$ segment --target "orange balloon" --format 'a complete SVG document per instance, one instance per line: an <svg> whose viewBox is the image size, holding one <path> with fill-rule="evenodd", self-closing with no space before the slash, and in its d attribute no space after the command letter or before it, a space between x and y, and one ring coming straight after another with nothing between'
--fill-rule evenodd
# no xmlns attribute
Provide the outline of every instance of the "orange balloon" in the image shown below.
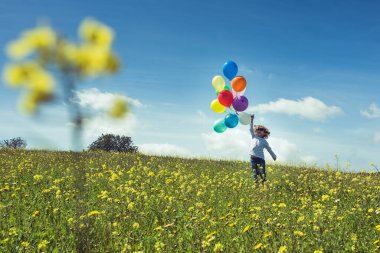
<svg viewBox="0 0 380 253"><path fill-rule="evenodd" d="M246 87L246 81L244 77L240 76L236 76L231 82L232 89L237 92L243 91Z"/></svg>

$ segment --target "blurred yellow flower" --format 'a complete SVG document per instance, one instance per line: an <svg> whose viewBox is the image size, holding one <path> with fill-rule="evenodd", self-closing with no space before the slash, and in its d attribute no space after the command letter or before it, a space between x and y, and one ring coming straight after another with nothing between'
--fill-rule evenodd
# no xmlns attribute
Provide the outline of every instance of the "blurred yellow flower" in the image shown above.
<svg viewBox="0 0 380 253"><path fill-rule="evenodd" d="M54 31L48 26L43 26L27 31L23 34L23 39L28 43L29 43L32 48L39 49L50 48L54 46L57 40L57 37Z"/></svg>
<svg viewBox="0 0 380 253"><path fill-rule="evenodd" d="M121 118L125 116L128 112L128 105L127 100L120 96L113 101L113 104L108 112L109 116L113 117L114 118Z"/></svg>
<svg viewBox="0 0 380 253"><path fill-rule="evenodd" d="M9 43L6 50L8 56L14 59L20 59L25 57L31 53L32 53L33 49L33 47L25 40L20 39Z"/></svg>
<svg viewBox="0 0 380 253"><path fill-rule="evenodd" d="M10 86L17 87L22 85L26 85L30 80L31 76L36 72L42 71L41 70L41 68L34 62L28 61L30 62L25 62L21 64L14 64L8 65L4 68L3 77L4 81L10 85Z"/></svg>
<svg viewBox="0 0 380 253"><path fill-rule="evenodd" d="M109 47L112 43L114 36L113 32L111 28L91 18L86 18L82 23L80 26L79 30L79 34L82 39L86 42L90 44L93 44L98 46Z"/></svg>
<svg viewBox="0 0 380 253"><path fill-rule="evenodd" d="M287 247L285 246L281 246L278 251L278 253L283 253L287 252Z"/></svg>
<svg viewBox="0 0 380 253"><path fill-rule="evenodd" d="M99 74L105 70L108 63L109 57L109 53L108 49L103 48L92 45L83 45L78 49L76 61L80 71L84 75L89 75L91 76Z"/></svg>
<svg viewBox="0 0 380 253"><path fill-rule="evenodd" d="M9 57L15 59L20 59L25 57L32 53L36 50L44 50L52 48L56 44L57 38L56 34L50 27L46 26L42 26L34 29L29 30L25 31L19 39L8 44L6 51Z"/></svg>
<svg viewBox="0 0 380 253"><path fill-rule="evenodd" d="M29 83L29 87L33 92L45 94L50 94L53 92L54 86L54 79L50 74L45 71L41 69L40 71L36 71L31 74L30 77Z"/></svg>
<svg viewBox="0 0 380 253"><path fill-rule="evenodd" d="M377 225L376 228L376 230L380 231L380 225Z"/></svg>

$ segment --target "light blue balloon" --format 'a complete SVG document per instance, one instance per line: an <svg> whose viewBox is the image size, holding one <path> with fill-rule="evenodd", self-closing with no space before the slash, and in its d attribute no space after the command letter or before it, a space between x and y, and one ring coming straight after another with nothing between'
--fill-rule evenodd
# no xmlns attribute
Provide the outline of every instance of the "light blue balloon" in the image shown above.
<svg viewBox="0 0 380 253"><path fill-rule="evenodd" d="M236 75L238 71L238 67L236 63L232 61L227 61L223 66L223 72L226 77L230 80L232 80Z"/></svg>
<svg viewBox="0 0 380 253"><path fill-rule="evenodd" d="M233 128L237 126L239 121L239 119L237 115L235 114L230 114L232 113L225 115L224 124L229 128Z"/></svg>
<svg viewBox="0 0 380 253"><path fill-rule="evenodd" d="M213 127L215 132L220 133L224 132L227 128L227 126L225 124L225 119L223 118L221 119L220 119L216 121L215 122Z"/></svg>

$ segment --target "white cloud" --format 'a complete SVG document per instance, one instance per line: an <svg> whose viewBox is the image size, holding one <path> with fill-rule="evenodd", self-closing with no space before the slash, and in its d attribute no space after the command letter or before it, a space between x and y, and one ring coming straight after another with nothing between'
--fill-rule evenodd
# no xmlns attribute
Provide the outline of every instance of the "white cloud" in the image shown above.
<svg viewBox="0 0 380 253"><path fill-rule="evenodd" d="M365 111L361 111L361 114L366 117L371 118L380 118L380 108L376 105L378 104L372 103L369 108L369 109Z"/></svg>
<svg viewBox="0 0 380 253"><path fill-rule="evenodd" d="M128 136L133 136L137 129L139 123L136 117L133 113L133 109L124 119L113 119L104 114L104 111L107 111L116 97L120 96L127 100L130 106L141 107L142 105L140 101L126 96L107 92L102 92L96 88L89 89L83 90L77 92L77 103L83 108L90 110L94 114L92 117L85 119L84 126L84 143L90 143L94 141L102 134L112 134Z"/></svg>
<svg viewBox="0 0 380 253"><path fill-rule="evenodd" d="M112 119L105 115L99 115L86 120L84 126L84 140L86 143L90 143L94 141L102 134L111 134L127 136L133 136L138 128L138 121L135 115L129 113L125 118L118 120Z"/></svg>
<svg viewBox="0 0 380 253"><path fill-rule="evenodd" d="M201 136L206 147L208 151L211 151L213 157L225 158L236 159L242 159L246 160L248 156L249 149L251 136L249 132L236 128L234 129L228 129L223 133L220 134L215 132L207 133L203 133Z"/></svg>
<svg viewBox="0 0 380 253"><path fill-rule="evenodd" d="M141 107L142 105L140 101L126 96L107 92L102 92L96 88L90 88L92 89L87 89L79 91L76 92L77 98L77 102L78 102L80 106L91 109L97 111L104 111L108 109L112 104L116 97L120 97L120 96L126 99L130 105L137 107Z"/></svg>
<svg viewBox="0 0 380 253"><path fill-rule="evenodd" d="M166 143L145 143L147 144L142 144L138 146L140 151L143 153L150 154L158 155L177 156L190 156L191 154L192 153L185 148L178 146Z"/></svg>
<svg viewBox="0 0 380 253"><path fill-rule="evenodd" d="M380 132L375 132L374 135L374 141L376 142L380 142Z"/></svg>
<svg viewBox="0 0 380 253"><path fill-rule="evenodd" d="M212 157L220 158L248 160L249 156L251 137L250 133L246 130L245 131L238 128L234 129L227 129L227 131L221 134L213 132L209 133L203 133L202 138L207 149ZM268 141L273 150L277 156L279 162L293 162L297 163L302 162L315 162L317 158L311 155L306 155L301 152L296 144L285 139L271 136ZM270 161L271 159L269 153L266 153L266 159Z"/></svg>
<svg viewBox="0 0 380 253"><path fill-rule="evenodd" d="M311 97L306 97L299 100L292 100L281 98L276 101L265 104L260 104L256 106L248 108L250 109L248 110L259 111L264 113L268 112L281 113L292 115L297 115L311 120L318 121L322 121L330 117L334 116L343 112L342 109L334 105L330 106L327 105L323 102L315 98Z"/></svg>

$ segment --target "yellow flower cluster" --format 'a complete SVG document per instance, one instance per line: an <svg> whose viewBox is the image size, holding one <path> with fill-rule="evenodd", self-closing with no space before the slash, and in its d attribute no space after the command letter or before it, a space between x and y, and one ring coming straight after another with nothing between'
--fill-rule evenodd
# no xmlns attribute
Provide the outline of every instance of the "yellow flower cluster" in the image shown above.
<svg viewBox="0 0 380 253"><path fill-rule="evenodd" d="M39 104L53 100L54 96L55 82L54 76L49 72L52 68L60 71L60 75L64 76L72 82L76 79L92 76L96 76L115 73L119 70L120 66L119 60L112 50L112 43L114 38L114 34L111 28L91 18L86 18L79 27L79 35L81 39L81 43L77 44L69 41L57 33L50 26L42 26L23 32L18 39L9 43L6 49L7 54L13 62L5 66L3 73L3 80L12 87L25 89L25 94L20 104L21 108L24 112L31 113L35 112ZM126 103L118 100L112 110L111 115L118 117L127 111ZM69 85L65 83L68 80L63 80L63 85ZM70 91L73 87L67 87Z"/></svg>

